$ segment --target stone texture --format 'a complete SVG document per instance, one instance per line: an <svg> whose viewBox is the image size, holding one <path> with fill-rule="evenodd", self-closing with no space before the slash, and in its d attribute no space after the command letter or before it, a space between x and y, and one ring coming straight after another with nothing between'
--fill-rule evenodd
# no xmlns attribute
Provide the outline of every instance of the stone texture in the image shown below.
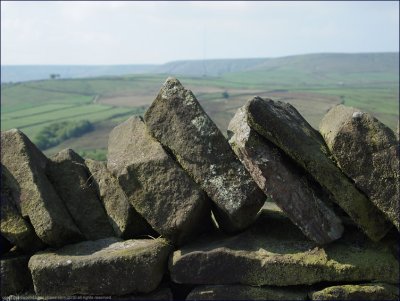
<svg viewBox="0 0 400 301"><path fill-rule="evenodd" d="M341 285L328 287L324 289L310 293L309 295L311 300L399 300L399 289L397 286L381 283L370 283L366 284L361 284Z"/></svg>
<svg viewBox="0 0 400 301"><path fill-rule="evenodd" d="M0 278L1 288L0 292L2 297L20 293L24 291L29 289L32 285L32 281L29 269L28 268L28 263L29 257L26 255L18 254L18 252L12 251L5 256L0 260Z"/></svg>
<svg viewBox="0 0 400 301"><path fill-rule="evenodd" d="M248 104L248 121L251 127L282 150L309 173L324 188L333 195L335 201L372 240L378 241L386 234L390 227L390 225L383 214L365 197L341 171L330 158L330 153L322 137L319 132L312 128L293 106L287 103L254 97Z"/></svg>
<svg viewBox="0 0 400 301"><path fill-rule="evenodd" d="M397 139L393 131L371 115L351 107L340 105L332 108L325 116L320 123L320 131L329 149L342 171L354 181L356 186L367 195L370 200L381 210L396 227L400 231L399 215L400 217L399 202L399 163L397 151L398 145Z"/></svg>
<svg viewBox="0 0 400 301"><path fill-rule="evenodd" d="M5 132L1 132L1 162L12 175L18 185L18 191L15 191L13 196L18 209L24 218L28 218L33 226L36 233L41 240L47 244L53 246L59 246L78 241L82 239L82 235L74 223L65 206L46 177L45 172L45 168L48 160L24 134L18 130L13 129Z"/></svg>
<svg viewBox="0 0 400 301"><path fill-rule="evenodd" d="M255 287L243 285L209 285L205 286L201 286L195 287L193 291L188 296L185 300L306 300L307 294L305 290L294 289L290 288L262 287Z"/></svg>
<svg viewBox="0 0 400 301"><path fill-rule="evenodd" d="M171 255L169 265L171 280L177 283L204 284L241 284L257 286L268 285L278 286L299 285L308 285L328 281L342 282L379 281L396 284L399 278L399 263L385 244L372 241L368 239L360 239L360 231L353 232L349 228L342 238L322 248L310 241L281 213L274 211L263 210L254 226L247 231L235 236L225 236L219 235L211 236L187 245Z"/></svg>
<svg viewBox="0 0 400 301"><path fill-rule="evenodd" d="M247 116L247 104L236 112L228 127L229 143L254 180L267 196L272 198L275 203L282 209L295 225L299 227L307 237L319 244L325 244L337 239L342 235L343 227L340 220L335 214L321 199L322 194L315 184L311 182L305 173L299 168L281 151L271 143L262 137L248 125Z"/></svg>
<svg viewBox="0 0 400 301"><path fill-rule="evenodd" d="M163 286L151 292L146 294L133 295L112 297L111 300L150 300L173 300L173 296L170 288L166 286Z"/></svg>
<svg viewBox="0 0 400 301"><path fill-rule="evenodd" d="M184 88L178 80L173 78L168 78L150 107L145 114L145 121L152 135L173 153L179 163L202 188L214 202L213 212L221 228L227 231L235 231L243 229L253 222L259 209L265 201L265 197L243 166L236 157L223 135L201 107L192 92Z"/></svg>
<svg viewBox="0 0 400 301"><path fill-rule="evenodd" d="M13 197L13 193L18 191L16 182L5 166L1 165L1 200L0 205L1 227L0 225L1 234L9 241L27 253L34 252L45 247L44 243L37 236L31 224L22 217L15 204Z"/></svg>
<svg viewBox="0 0 400 301"><path fill-rule="evenodd" d="M108 168L118 179L121 186L133 206L147 221L155 230L163 236L173 240L179 244L189 239L196 234L202 232L206 226L211 224L211 217L209 204L204 193L199 187L166 152L159 143L150 136L143 121L140 117L132 117L113 129L109 136L108 159Z"/></svg>
<svg viewBox="0 0 400 301"><path fill-rule="evenodd" d="M133 207L129 202L127 197L119 184L118 180L108 170L105 162L94 161L86 158L85 163L91 174L91 183L96 189L99 198L104 206L110 222L117 236L126 239L132 238L144 235L150 235L155 233L147 222Z"/></svg>
<svg viewBox="0 0 400 301"><path fill-rule="evenodd" d="M46 172L49 178L61 199L63 200L75 223L87 240L94 240L107 237L116 236L108 220L108 218L102 205L96 194L95 188L91 184L91 179L89 179L89 173L83 159L71 149L65 149L51 157L51 161L46 168Z"/></svg>
<svg viewBox="0 0 400 301"><path fill-rule="evenodd" d="M95 241L87 241L67 246L55 251L50 250L37 253L29 261L29 267L31 271L36 295L68 296L75 295L125 295L133 293L147 293L155 290L161 281L166 268L166 263L171 247L166 240L162 239L131 240L123 241L117 238L107 238Z"/></svg>

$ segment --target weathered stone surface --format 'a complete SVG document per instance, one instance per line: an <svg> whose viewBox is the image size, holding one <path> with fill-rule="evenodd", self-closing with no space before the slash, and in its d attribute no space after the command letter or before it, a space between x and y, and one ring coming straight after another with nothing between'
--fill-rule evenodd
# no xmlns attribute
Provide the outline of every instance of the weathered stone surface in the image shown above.
<svg viewBox="0 0 400 301"><path fill-rule="evenodd" d="M32 286L32 281L29 269L28 268L28 263L29 257L26 255L22 255L12 251L5 256L0 260L0 270L1 296L8 296L14 294L16 294L28 289Z"/></svg>
<svg viewBox="0 0 400 301"><path fill-rule="evenodd" d="M258 211L266 199L263 194L234 154L225 138L201 107L192 92L184 88L178 80L173 78L168 78L164 84L155 100L145 114L145 121L152 135L172 152L181 165L203 189L215 204L213 209L216 218L221 228L227 231L235 231L247 227L255 218Z"/></svg>
<svg viewBox="0 0 400 301"><path fill-rule="evenodd" d="M206 225L212 224L209 204L204 193L199 187L166 152L159 143L150 136L143 121L140 117L132 117L113 129L109 136L108 159L108 168L118 179L121 186L133 206L148 222L158 233L173 240L179 244L196 234L203 231Z"/></svg>
<svg viewBox="0 0 400 301"><path fill-rule="evenodd" d="M54 187L70 213L72 218L85 238L89 240L94 240L107 237L115 236L114 232L103 207L97 196L95 189L91 184L91 179L89 179L89 173L83 159L71 149L64 149L53 156L46 169L47 174Z"/></svg>
<svg viewBox="0 0 400 301"><path fill-rule="evenodd" d="M56 251L49 250L37 253L29 261L29 267L32 274L35 291L37 295L69 296L74 295L125 295L133 293L147 293L155 290L161 281L166 268L166 263L171 247L165 239L128 240L124 242L117 238L107 238L95 241L87 241L72 245L66 246Z"/></svg>
<svg viewBox="0 0 400 301"><path fill-rule="evenodd" d="M28 218L33 226L36 233L40 239L48 245L59 246L78 241L82 239L82 235L74 223L65 206L46 177L45 172L45 167L48 160L24 134L18 130L13 129L5 132L1 132L1 162L13 176L18 185L18 190L13 194L17 207L24 218Z"/></svg>
<svg viewBox="0 0 400 301"><path fill-rule="evenodd" d="M335 214L321 199L321 191L310 181L305 173L293 163L290 158L270 142L263 138L248 125L247 116L247 104L236 112L228 127L229 142L236 154L247 169L254 180L267 196L272 198L275 203L282 209L295 225L299 227L307 237L320 244L325 244L337 239L342 235L343 227L340 220Z"/></svg>
<svg viewBox="0 0 400 301"><path fill-rule="evenodd" d="M173 300L173 296L171 291L169 287L163 286L151 292L146 294L133 295L112 297L111 300L163 300Z"/></svg>
<svg viewBox="0 0 400 301"><path fill-rule="evenodd" d="M129 202L127 197L119 184L118 180L108 170L105 162L94 161L86 158L85 163L91 174L91 182L96 189L99 197L105 209L111 224L117 236L126 239L137 237L143 235L155 234L150 225L147 222L133 207Z"/></svg>
<svg viewBox="0 0 400 301"><path fill-rule="evenodd" d="M334 107L325 115L320 124L320 131L329 149L342 171L354 181L356 186L367 195L370 200L381 210L385 213L389 220L400 230L399 215L400 217L399 202L399 163L397 151L398 144L394 132L371 115L351 107L340 105Z"/></svg>
<svg viewBox="0 0 400 301"><path fill-rule="evenodd" d="M290 288L262 287L255 287L243 285L209 285L205 286L198 286L189 294L186 300L306 300L307 294L305 290L294 289Z"/></svg>
<svg viewBox="0 0 400 301"><path fill-rule="evenodd" d="M397 283L399 275L399 263L384 243L365 240L354 239L363 233L357 232L355 236L349 229L342 238L322 248L310 241L281 213L275 211L271 214L264 209L253 227L247 231L235 236L227 236L215 235L188 245L174 252L170 258L169 267L172 281L179 283L204 284L241 284L258 286L263 285L285 286L292 285L307 285L327 281L345 282L360 281L380 281L390 283Z"/></svg>
<svg viewBox="0 0 400 301"><path fill-rule="evenodd" d="M311 300L399 300L399 288L396 286L383 283L370 283L364 284L341 285L328 287L319 291L316 291L309 294Z"/></svg>
<svg viewBox="0 0 400 301"><path fill-rule="evenodd" d="M330 153L322 137L319 132L312 128L293 106L287 103L254 97L248 104L248 121L251 127L282 150L301 166L323 187L333 195L334 199L337 203L363 230L371 239L376 241L381 239L385 235L391 226L383 214L361 193L341 171L329 157Z"/></svg>
<svg viewBox="0 0 400 301"><path fill-rule="evenodd" d="M1 227L0 225L1 234L9 241L27 253L36 251L45 247L44 243L37 236L31 224L22 217L15 204L13 197L13 191L18 192L17 183L5 166L1 165L1 198L0 205Z"/></svg>

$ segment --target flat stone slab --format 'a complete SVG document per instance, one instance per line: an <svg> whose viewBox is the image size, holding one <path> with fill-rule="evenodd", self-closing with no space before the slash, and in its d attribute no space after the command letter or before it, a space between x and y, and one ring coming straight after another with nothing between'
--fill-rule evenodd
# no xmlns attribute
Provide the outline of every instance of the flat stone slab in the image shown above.
<svg viewBox="0 0 400 301"><path fill-rule="evenodd" d="M101 162L89 159L85 159L85 163L90 172L91 185L95 187L98 195L104 207L110 222L117 236L126 239L134 238L139 236L153 234L151 227L143 217L133 208L124 192L120 186L118 181L107 168L106 162Z"/></svg>
<svg viewBox="0 0 400 301"><path fill-rule="evenodd" d="M157 288L165 272L168 256L172 248L165 239L153 239L121 241L117 238L108 238L95 241L87 241L67 246L55 251L50 250L37 253L29 261L29 267L31 271L36 295L68 296L75 295L101 295L105 296L122 295L137 293L149 293Z"/></svg>
<svg viewBox="0 0 400 301"><path fill-rule="evenodd" d="M367 284L362 284L340 285L328 287L324 289L310 293L309 296L311 300L399 300L399 286L391 285L383 283L369 283Z"/></svg>
<svg viewBox="0 0 400 301"><path fill-rule="evenodd" d="M94 240L107 237L116 236L113 230L103 207L89 178L89 173L83 159L71 149L65 149L51 157L51 161L46 168L46 172L50 181L51 181L61 199L63 200L75 223L87 240Z"/></svg>
<svg viewBox="0 0 400 301"><path fill-rule="evenodd" d="M44 248L45 244L39 239L30 223L22 217L15 204L12 193L17 191L17 184L5 166L1 165L1 194L0 211L1 223L0 227L1 233L7 240L21 249L28 253L37 251Z"/></svg>
<svg viewBox="0 0 400 301"><path fill-rule="evenodd" d="M277 211L271 212L263 210L254 226L247 231L235 236L211 236L188 245L174 252L170 257L169 266L172 281L177 283L198 284L241 284L257 286L269 285L273 286L310 285L316 283L331 281L340 282L378 281L396 284L399 278L399 263L385 244L359 238L362 233L358 232L353 234L349 229L342 238L322 248L307 239L290 220Z"/></svg>
<svg viewBox="0 0 400 301"><path fill-rule="evenodd" d="M153 139L148 132L143 120L139 117L132 117L113 129L109 136L108 159L108 168L115 175L133 207L138 211L157 232L179 244L190 239L197 234L203 232L207 225L211 225L211 215L210 206L205 194L200 188L186 173L178 164L163 148L160 143Z"/></svg>
<svg viewBox="0 0 400 301"><path fill-rule="evenodd" d="M335 214L333 210L328 207L326 203L321 200L323 195L321 190L309 179L304 171L297 167L293 161L284 153L250 127L247 118L247 113L248 105L245 105L236 112L228 127L229 143L254 180L267 196L272 198L275 203L282 209L295 225L299 227L307 237L319 244L325 244L337 239L343 234L343 227L341 221Z"/></svg>
<svg viewBox="0 0 400 301"><path fill-rule="evenodd" d="M236 157L222 133L204 111L191 91L184 88L176 78L168 78L150 107L145 114L145 122L152 135L173 153L179 163L202 188L215 204L213 211L220 227L226 231L235 231L243 229L252 223L265 200L265 196L257 186L244 167Z"/></svg>
<svg viewBox="0 0 400 301"><path fill-rule="evenodd" d="M294 107L287 103L254 97L248 104L248 121L251 127L268 140L272 142L302 167L324 188L332 194L334 200L372 240L378 241L386 234L390 227L390 225L381 211L376 208L353 184L342 172L329 157L330 153L322 137L319 132L312 128Z"/></svg>
<svg viewBox="0 0 400 301"><path fill-rule="evenodd" d="M187 297L186 300L306 300L307 292L304 290L289 288L263 287L255 287L243 285L208 285L204 286L199 286L194 288Z"/></svg>
<svg viewBox="0 0 400 301"><path fill-rule="evenodd" d="M2 297L17 294L29 289L32 285L32 281L28 265L29 256L20 254L11 251L5 256L0 260L0 280L1 288L0 292Z"/></svg>
<svg viewBox="0 0 400 301"><path fill-rule="evenodd" d="M367 196L387 217L397 228L400 232L400 225L399 218L400 214L399 203L399 161L397 152L398 142L393 131L371 115L365 112L361 112L354 108L341 105L334 107L325 115L320 124L320 131L328 147L339 166L344 173L354 181L356 186L367 195Z"/></svg>
<svg viewBox="0 0 400 301"><path fill-rule="evenodd" d="M19 130L14 129L5 132L1 132L1 163L6 167L17 183L17 189L13 193L15 203L24 218L29 218L38 237L47 244L53 246L60 246L81 240L83 238L81 233L74 223L68 211L51 184L45 174L45 170L48 160L36 146Z"/></svg>

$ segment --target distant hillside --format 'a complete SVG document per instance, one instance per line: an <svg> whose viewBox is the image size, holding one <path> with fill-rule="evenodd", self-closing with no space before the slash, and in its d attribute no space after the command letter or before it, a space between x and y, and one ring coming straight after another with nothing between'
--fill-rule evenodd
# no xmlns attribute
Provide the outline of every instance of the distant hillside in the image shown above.
<svg viewBox="0 0 400 301"><path fill-rule="evenodd" d="M76 78L138 74L164 74L180 76L191 76L195 77L212 76L221 76L226 74L242 72L287 71L292 70L303 73L330 74L330 73L341 74L368 72L377 72L394 74L398 75L399 71L399 53L369 53L347 54L323 53L325 54L315 54L299 55L276 58L234 59L192 60L170 62L162 65L126 65L104 66L39 66L31 65L13 66L9 65L5 66L1 66L1 82L17 82L33 80L48 79L51 74L59 74L61 78Z"/></svg>

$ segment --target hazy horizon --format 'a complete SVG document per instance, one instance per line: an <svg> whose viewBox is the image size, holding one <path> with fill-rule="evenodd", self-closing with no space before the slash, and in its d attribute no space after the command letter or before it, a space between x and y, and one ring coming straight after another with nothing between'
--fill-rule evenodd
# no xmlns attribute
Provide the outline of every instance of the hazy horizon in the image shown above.
<svg viewBox="0 0 400 301"><path fill-rule="evenodd" d="M232 2L120 2L116 1L86 2L1 1L1 65L158 65L176 61L195 60L271 58L322 53L366 53L399 52L399 1L294 2L281 2L277 1L255 2L238 1Z"/></svg>

